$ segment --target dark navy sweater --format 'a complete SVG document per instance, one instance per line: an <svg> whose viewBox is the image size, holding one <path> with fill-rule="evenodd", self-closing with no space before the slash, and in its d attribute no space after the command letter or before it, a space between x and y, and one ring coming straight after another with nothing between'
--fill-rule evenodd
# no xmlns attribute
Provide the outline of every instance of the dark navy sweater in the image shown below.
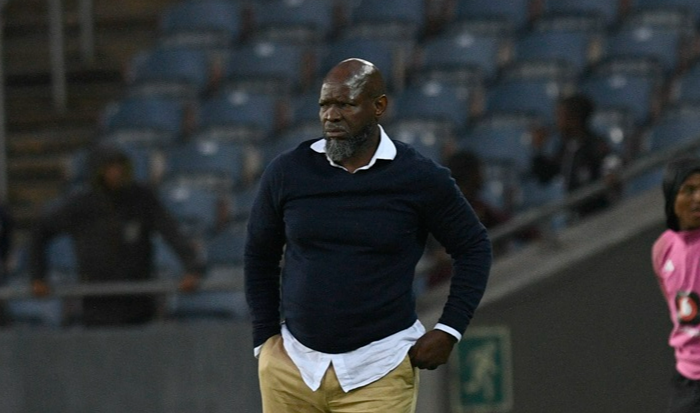
<svg viewBox="0 0 700 413"><path fill-rule="evenodd" d="M330 165L324 154L315 152L308 141L277 157L265 170L249 221L245 258L246 293L253 317L254 346L261 345L268 337L280 333L281 313L291 333L305 346L326 353L341 353L353 350L407 328L416 321L415 300L412 290L415 268L424 251L427 234L432 233L454 258L454 270L449 297L439 322L464 332L484 292L491 263L491 247L485 230L450 176L449 170L422 156L408 145L394 140L398 152L394 160L378 160L371 168L351 173Z"/></svg>

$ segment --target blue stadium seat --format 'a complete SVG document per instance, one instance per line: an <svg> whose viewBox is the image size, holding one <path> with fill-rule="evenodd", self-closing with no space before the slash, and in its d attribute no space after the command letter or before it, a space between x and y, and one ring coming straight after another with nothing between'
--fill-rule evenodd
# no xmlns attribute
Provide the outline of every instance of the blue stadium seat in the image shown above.
<svg viewBox="0 0 700 413"><path fill-rule="evenodd" d="M690 68L673 82L671 96L671 100L680 102L687 101L700 101L700 61L696 61Z"/></svg>
<svg viewBox="0 0 700 413"><path fill-rule="evenodd" d="M596 16L603 19L607 26L611 26L617 22L620 17L620 11L621 5L619 0L545 0L544 9L547 14L568 14Z"/></svg>
<svg viewBox="0 0 700 413"><path fill-rule="evenodd" d="M470 150L485 160L494 161L510 164L520 174L527 173L530 167L531 147L531 131L540 121L537 117L523 113L517 112L509 113L503 112L489 115L477 121L459 140L459 147Z"/></svg>
<svg viewBox="0 0 700 413"><path fill-rule="evenodd" d="M246 318L248 313L243 292L243 280L242 267L246 233L243 225L232 225L206 239L205 244L208 267L205 282L225 282L232 285L234 289L225 291L203 291L187 294L178 294L170 301L168 312L171 317L184 319L219 318Z"/></svg>
<svg viewBox="0 0 700 413"><path fill-rule="evenodd" d="M463 0L456 3L455 19L476 18L503 18L509 21L518 29L525 27L533 17L533 10L531 6L531 0Z"/></svg>
<svg viewBox="0 0 700 413"><path fill-rule="evenodd" d="M519 207L519 211L526 211L546 204L563 200L566 196L563 179L554 179L548 183L544 184L535 178L526 175L521 178L520 185L520 190L521 198ZM559 231L565 227L569 218L565 210L554 215L540 224L540 229L544 232L554 231L555 232Z"/></svg>
<svg viewBox="0 0 700 413"><path fill-rule="evenodd" d="M155 96L144 96L142 97L128 97L107 106L102 113L101 126L102 141L119 144L140 144L146 146L169 144L177 140L183 135L187 105L178 99Z"/></svg>
<svg viewBox="0 0 700 413"><path fill-rule="evenodd" d="M581 81L580 86L582 92L587 94L596 104L600 108L612 108L625 110L632 114L637 125L644 123L656 112L659 103L661 82L662 77L654 64L649 64L654 60L630 58L632 59L619 58L605 61L600 64L586 77Z"/></svg>
<svg viewBox="0 0 700 413"><path fill-rule="evenodd" d="M401 92L394 96L393 102L392 119L396 120L405 119L423 119L442 122L449 125L454 129L465 127L470 118L471 103L469 93L455 88L450 85L437 82L428 82L423 84L410 85Z"/></svg>
<svg viewBox="0 0 700 413"><path fill-rule="evenodd" d="M454 27L445 33L433 37L420 45L421 59L418 69L422 71L441 68L463 68L485 78L491 78L495 76L501 63L501 57L509 39L506 35L498 30L490 32L480 31L477 26L464 24Z"/></svg>
<svg viewBox="0 0 700 413"><path fill-rule="evenodd" d="M154 95L179 98L185 100L196 99L211 87L214 78L212 62L208 53L204 50L196 48L173 48L157 47L159 48L148 49L135 55L132 59L127 74L127 93L132 96L150 96Z"/></svg>
<svg viewBox="0 0 700 413"><path fill-rule="evenodd" d="M584 15L557 15L541 17L534 25L533 30L517 40L515 46L515 58L527 60L550 59L559 59L571 65L580 73L595 59L593 51L600 48L600 43L603 36L604 23L595 17Z"/></svg>
<svg viewBox="0 0 700 413"><path fill-rule="evenodd" d="M177 145L173 145L164 149L165 167L166 171L165 180L195 183L202 187L230 191L236 186L241 185L245 171L244 170L246 150L245 146L236 142L206 141L191 141Z"/></svg>
<svg viewBox="0 0 700 413"><path fill-rule="evenodd" d="M657 9L639 10L626 17L621 27L608 35L605 53L608 57L623 56L646 57L657 59L667 73L674 73L688 58L685 46L688 44L694 30L692 19L681 11L669 8L655 8Z"/></svg>
<svg viewBox="0 0 700 413"><path fill-rule="evenodd" d="M236 43L242 36L246 26L242 15L244 7L241 2L234 0L184 0L169 6L161 13L159 29L161 36L158 44L168 47L194 47L206 49L224 49Z"/></svg>
<svg viewBox="0 0 700 413"><path fill-rule="evenodd" d="M590 121L590 127L596 133L607 140L610 146L614 152L626 159L630 156L634 156L632 144L630 139L636 129L634 117L629 111L623 109L599 108L594 113Z"/></svg>
<svg viewBox="0 0 700 413"><path fill-rule="evenodd" d="M217 223L217 210L221 197L218 191L198 185L197 183L191 184L185 184L176 182L161 185L159 188L160 197L165 208L178 220L184 233L188 236L195 237L202 237L216 229Z"/></svg>
<svg viewBox="0 0 700 413"><path fill-rule="evenodd" d="M152 240L154 266L158 277L164 279L179 279L184 274L185 270L179 258L172 248L170 247L160 235L155 235Z"/></svg>
<svg viewBox="0 0 700 413"><path fill-rule="evenodd" d="M656 9L660 7L667 8L672 8L680 10L683 14L691 16L696 23L700 18L700 2L693 0L631 0L631 7L638 10L652 9Z"/></svg>
<svg viewBox="0 0 700 413"><path fill-rule="evenodd" d="M316 77L315 60L315 51L303 45L266 41L249 43L233 49L228 56L224 73L224 83L231 85L235 88L252 89L243 85L247 83L261 83L265 86L257 86L256 90L267 90L271 93L287 93L296 92L307 89ZM224 86L225 89L231 86Z"/></svg>
<svg viewBox="0 0 700 413"><path fill-rule="evenodd" d="M511 213L515 207L514 202L515 192L517 189L515 184L519 178L519 172L511 162L493 159L489 159L482 164L483 186L480 192L481 198L486 202L504 212Z"/></svg>
<svg viewBox="0 0 700 413"><path fill-rule="evenodd" d="M406 143L414 147L418 152L431 159L439 163L443 162L445 154L454 140L454 127L449 123L439 120L423 119L407 117L395 120L387 124L385 130L390 138Z"/></svg>
<svg viewBox="0 0 700 413"><path fill-rule="evenodd" d="M690 141L690 140L700 138L700 102L694 102L692 103L680 103L667 108L656 122L651 127L643 140L643 150L651 152L668 148L674 145Z"/></svg>
<svg viewBox="0 0 700 413"><path fill-rule="evenodd" d="M268 41L302 43L306 44L313 43L318 44L323 42L332 35L339 25L336 9L337 5L334 0L298 0L294 1L282 0L270 0L253 3L254 39Z"/></svg>
<svg viewBox="0 0 700 413"><path fill-rule="evenodd" d="M487 90L486 103L486 113L509 112L522 112L539 117L548 123L553 123L556 104L560 97L569 93L575 86L574 74L569 67L560 65L553 61L518 61L509 67L494 85Z"/></svg>
<svg viewBox="0 0 700 413"><path fill-rule="evenodd" d="M357 6L353 8L351 16L350 26L361 25L373 25L378 28L384 25L384 31L394 33L390 36L384 35L380 37L392 37L398 35L402 35L408 37L415 37L421 35L426 26L427 22L427 16L425 0L386 0L379 2L372 0L361 0Z"/></svg>
<svg viewBox="0 0 700 413"><path fill-rule="evenodd" d="M322 129L318 121L315 125L307 124L296 127L292 127L285 130L266 143L262 149L264 153L263 157L266 164L284 151L294 148L303 142L312 139L321 139L323 135Z"/></svg>
<svg viewBox="0 0 700 413"><path fill-rule="evenodd" d="M282 101L274 95L258 93L249 93L245 91L239 90L219 94L201 101L198 110L198 119L195 134L207 140L226 140L244 142L251 142L264 140L281 127L284 117Z"/></svg>
<svg viewBox="0 0 700 413"><path fill-rule="evenodd" d="M626 183L623 189L623 197L632 197L647 191L655 190L661 193L664 167L657 167L638 176L632 179Z"/></svg>

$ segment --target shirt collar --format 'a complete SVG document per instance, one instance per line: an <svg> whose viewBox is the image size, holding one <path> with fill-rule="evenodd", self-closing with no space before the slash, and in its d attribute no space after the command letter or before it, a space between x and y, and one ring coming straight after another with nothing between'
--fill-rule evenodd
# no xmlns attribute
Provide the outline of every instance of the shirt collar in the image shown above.
<svg viewBox="0 0 700 413"><path fill-rule="evenodd" d="M364 170L368 169L374 165L377 159L388 160L393 160L397 153L396 147L392 141L385 132L381 125L378 125L380 130L380 140L377 149L368 164L356 170ZM326 140L322 138L323 139L318 140L311 144L311 149L319 153L325 154L326 152L325 148ZM330 164L335 167L346 169L341 165L337 164L327 157L326 157Z"/></svg>

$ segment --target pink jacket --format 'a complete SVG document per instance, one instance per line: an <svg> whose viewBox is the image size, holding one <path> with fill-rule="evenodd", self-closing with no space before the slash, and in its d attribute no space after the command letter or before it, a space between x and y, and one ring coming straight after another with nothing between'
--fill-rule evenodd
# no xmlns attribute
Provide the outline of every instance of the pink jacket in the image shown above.
<svg viewBox="0 0 700 413"><path fill-rule="evenodd" d="M680 374L690 379L700 380L700 230L674 232L667 229L656 241L652 250L653 267L669 307L673 327L669 340L669 345L675 349L676 368Z"/></svg>

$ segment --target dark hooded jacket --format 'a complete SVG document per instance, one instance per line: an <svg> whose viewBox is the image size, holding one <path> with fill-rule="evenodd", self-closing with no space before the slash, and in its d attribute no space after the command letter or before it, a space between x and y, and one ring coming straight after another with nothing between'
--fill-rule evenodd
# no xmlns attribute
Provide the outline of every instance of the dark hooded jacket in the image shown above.
<svg viewBox="0 0 700 413"><path fill-rule="evenodd" d="M106 165L116 162L124 164L129 172L132 166L126 154L112 148L102 148L92 154L89 164L91 173L89 185L71 195L43 215L33 231L30 252L30 272L33 279L44 279L47 271L47 247L51 239L58 234L66 233L72 236L80 280L84 282L105 282L112 281L145 280L153 276L153 259L152 236L158 232L178 255L188 272L201 273L204 266L198 253L179 231L178 224L164 208L153 190L131 180L118 190L110 190L103 184L103 173ZM140 320L145 321L153 316L155 311L155 297L141 295L134 297L88 297L84 299L83 318L87 324L115 324Z"/></svg>

